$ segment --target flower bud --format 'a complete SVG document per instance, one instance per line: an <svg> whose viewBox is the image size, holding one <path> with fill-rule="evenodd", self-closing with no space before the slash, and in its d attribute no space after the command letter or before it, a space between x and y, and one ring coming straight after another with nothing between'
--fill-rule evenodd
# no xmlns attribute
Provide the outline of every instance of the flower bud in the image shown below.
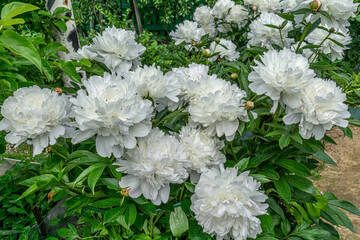
<svg viewBox="0 0 360 240"><path fill-rule="evenodd" d="M252 8L252 9L255 13L258 9L258 7L254 5Z"/></svg>
<svg viewBox="0 0 360 240"><path fill-rule="evenodd" d="M216 43L220 43L221 40L218 36L215 40Z"/></svg>
<svg viewBox="0 0 360 240"><path fill-rule="evenodd" d="M192 46L197 46L197 42L195 41L193 41L192 44Z"/></svg>
<svg viewBox="0 0 360 240"><path fill-rule="evenodd" d="M50 191L48 195L48 200L53 200L53 197L55 193L52 191Z"/></svg>
<svg viewBox="0 0 360 240"><path fill-rule="evenodd" d="M129 195L130 188L123 188L125 189L121 189L121 195L124 197L128 197Z"/></svg>
<svg viewBox="0 0 360 240"><path fill-rule="evenodd" d="M238 78L238 74L236 73L232 73L230 77L232 78L230 79L236 80Z"/></svg>
<svg viewBox="0 0 360 240"><path fill-rule="evenodd" d="M52 91L55 91L56 92L60 95L62 95L63 91L61 88L57 87Z"/></svg>
<svg viewBox="0 0 360 240"><path fill-rule="evenodd" d="M199 41L198 45L201 46L203 42L201 41Z"/></svg>
<svg viewBox="0 0 360 240"><path fill-rule="evenodd" d="M203 55L207 57L211 55L210 49L204 49L202 52Z"/></svg>
<svg viewBox="0 0 360 240"><path fill-rule="evenodd" d="M320 8L322 4L321 4L320 0L314 0L314 1L310 3L310 9L315 12L317 12Z"/></svg>
<svg viewBox="0 0 360 240"><path fill-rule="evenodd" d="M51 153L52 152L52 148L50 146L45 149L46 153Z"/></svg>
<svg viewBox="0 0 360 240"><path fill-rule="evenodd" d="M250 110L254 108L254 102L250 101L247 101L245 105L246 110Z"/></svg>
<svg viewBox="0 0 360 240"><path fill-rule="evenodd" d="M336 32L335 31L335 28L333 26L332 29L331 27L329 31L332 33Z"/></svg>

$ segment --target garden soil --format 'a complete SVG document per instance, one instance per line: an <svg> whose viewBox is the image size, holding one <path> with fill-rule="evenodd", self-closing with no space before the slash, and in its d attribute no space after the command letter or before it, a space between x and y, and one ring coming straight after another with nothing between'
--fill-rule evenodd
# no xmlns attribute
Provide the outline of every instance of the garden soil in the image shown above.
<svg viewBox="0 0 360 240"><path fill-rule="evenodd" d="M327 153L331 156L338 166L335 166L327 164L324 167L319 173L321 176L319 180L315 180L315 184L323 193L328 192L333 192L337 198L349 201L360 208L360 128L358 127L351 126L353 133L353 139L345 137L341 129L335 128L327 134L337 143L337 145L325 143ZM351 220L357 232L357 234L352 233L351 231L344 227L339 230L340 234L340 240L360 240L360 217L346 212Z"/></svg>

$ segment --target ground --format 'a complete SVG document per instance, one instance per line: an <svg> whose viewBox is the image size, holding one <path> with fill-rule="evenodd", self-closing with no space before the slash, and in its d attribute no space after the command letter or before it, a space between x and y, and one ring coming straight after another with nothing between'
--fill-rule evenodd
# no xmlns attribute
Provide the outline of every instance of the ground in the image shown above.
<svg viewBox="0 0 360 240"><path fill-rule="evenodd" d="M337 198L349 201L360 208L360 131L360 127L351 127L353 134L353 139L348 138L344 138L344 134L341 130L336 128L329 132L328 135L334 139L337 145L330 144L326 144L326 152L331 156L338 166L334 166L326 164L319 173L321 175L320 179L315 181L315 184L323 193L328 192L333 192ZM360 240L360 217L350 214L348 214L358 234L353 233L344 227L339 230L341 240Z"/></svg>

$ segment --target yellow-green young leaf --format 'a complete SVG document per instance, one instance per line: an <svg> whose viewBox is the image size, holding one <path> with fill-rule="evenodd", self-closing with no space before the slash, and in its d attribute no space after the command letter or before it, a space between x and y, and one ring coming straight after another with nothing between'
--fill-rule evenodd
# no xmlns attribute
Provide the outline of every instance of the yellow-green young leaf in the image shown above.
<svg viewBox="0 0 360 240"><path fill-rule="evenodd" d="M88 177L88 184L93 194L94 194L94 189L96 184L104 170L106 166L107 165L103 165L90 172L90 173Z"/></svg>
<svg viewBox="0 0 360 240"><path fill-rule="evenodd" d="M6 18L12 18L19 15L27 12L32 11L39 9L39 7L29 4L21 2L12 2L4 6L1 12L1 19Z"/></svg>
<svg viewBox="0 0 360 240"><path fill-rule="evenodd" d="M40 71L42 71L42 67L41 60L40 56L37 50L34 46L30 41L11 30L5 30L0 38L0 45L1 45L7 48L14 53L19 55L27 59L33 63Z"/></svg>
<svg viewBox="0 0 360 240"><path fill-rule="evenodd" d="M170 216L169 222L171 231L174 236L177 237L181 236L184 233L189 230L189 224L188 219L186 215L180 207L176 207L178 208L175 208L175 212L172 212Z"/></svg>
<svg viewBox="0 0 360 240"><path fill-rule="evenodd" d="M34 184L30 186L17 200L17 201L25 197L26 197L31 194L37 191L39 188L36 184Z"/></svg>
<svg viewBox="0 0 360 240"><path fill-rule="evenodd" d="M13 18L5 18L0 20L0 25L3 25L1 26L6 27L18 24L24 24L25 22L25 20L21 18L11 19Z"/></svg>

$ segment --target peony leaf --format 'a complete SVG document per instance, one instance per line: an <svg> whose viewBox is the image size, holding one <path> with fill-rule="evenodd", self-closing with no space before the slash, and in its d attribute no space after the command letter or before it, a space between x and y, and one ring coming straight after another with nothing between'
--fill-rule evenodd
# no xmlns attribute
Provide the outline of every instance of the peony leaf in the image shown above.
<svg viewBox="0 0 360 240"><path fill-rule="evenodd" d="M302 191L306 192L310 194L314 194L316 193L315 188L312 182L306 178L295 175L286 175L288 176L284 176L284 177L289 183L290 184Z"/></svg>
<svg viewBox="0 0 360 240"><path fill-rule="evenodd" d="M311 173L307 167L301 163L298 162L294 160L286 159L280 159L276 161L275 164L280 166L288 170L293 173L303 176L311 176Z"/></svg>
<svg viewBox="0 0 360 240"><path fill-rule="evenodd" d="M90 173L88 177L88 184L93 194L95 194L94 189L96 184L104 170L106 166L107 165L102 165L102 166L91 172Z"/></svg>
<svg viewBox="0 0 360 240"><path fill-rule="evenodd" d="M188 219L182 208L178 207L176 207L174 212L171 213L170 216L169 222L171 231L174 236L177 237L181 236L184 233L189 230L189 224Z"/></svg>
<svg viewBox="0 0 360 240"><path fill-rule="evenodd" d="M135 221L137 216L137 210L135 204L130 204L132 205L129 205L125 213L125 220L126 224L130 227Z"/></svg>
<svg viewBox="0 0 360 240"><path fill-rule="evenodd" d="M107 223L115 220L121 216L122 216L126 209L125 207L116 207L118 208L113 208L107 211L106 212L104 218L104 223Z"/></svg>
<svg viewBox="0 0 360 240"><path fill-rule="evenodd" d="M291 191L290 187L288 183L284 177L282 177L278 180L275 180L273 181L276 189L279 195L284 201L288 203L290 201L291 197Z"/></svg>

